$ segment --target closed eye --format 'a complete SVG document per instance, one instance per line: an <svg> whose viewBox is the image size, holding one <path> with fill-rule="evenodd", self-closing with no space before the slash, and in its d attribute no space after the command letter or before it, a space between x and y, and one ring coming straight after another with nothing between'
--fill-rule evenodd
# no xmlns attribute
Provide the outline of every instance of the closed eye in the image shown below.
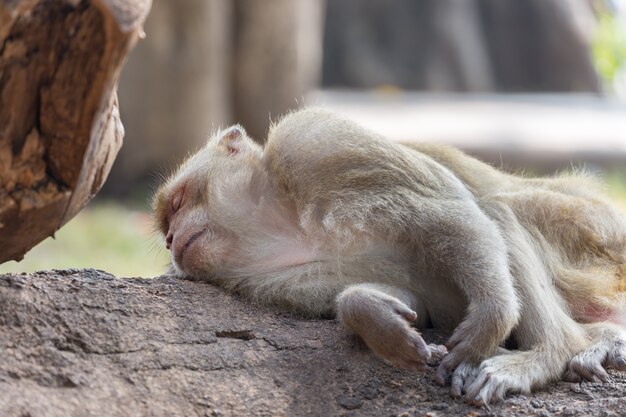
<svg viewBox="0 0 626 417"><path fill-rule="evenodd" d="M171 214L175 213L182 207L185 193L186 189L186 185L185 185L181 187L181 188L173 197L171 201Z"/></svg>

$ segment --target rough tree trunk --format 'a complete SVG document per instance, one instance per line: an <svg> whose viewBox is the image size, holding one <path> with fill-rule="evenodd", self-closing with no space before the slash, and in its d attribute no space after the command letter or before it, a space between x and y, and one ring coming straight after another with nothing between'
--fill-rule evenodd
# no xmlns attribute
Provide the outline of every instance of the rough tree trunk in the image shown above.
<svg viewBox="0 0 626 417"><path fill-rule="evenodd" d="M91 270L45 272L29 275L0 275L0 415L4 417L107 416L302 416L368 415L377 416L519 416L524 415L559 416L623 416L626 374L613 373L611 383L553 384L543 391L529 396L514 396L488 410L475 408L449 398L448 389L433 385L434 370L412 375L383 364L356 340L347 336L336 321L300 319L269 308L253 306L208 284L162 277L153 279L117 279L104 272ZM425 333L426 340L441 342L441 335Z"/></svg>
<svg viewBox="0 0 626 417"><path fill-rule="evenodd" d="M141 25L150 7L150 0L21 0L0 0L0 263L12 259L18 260L33 246L56 231L82 209L100 188L105 180L122 141L123 131L118 112L116 89L119 72L125 57L141 31Z"/></svg>

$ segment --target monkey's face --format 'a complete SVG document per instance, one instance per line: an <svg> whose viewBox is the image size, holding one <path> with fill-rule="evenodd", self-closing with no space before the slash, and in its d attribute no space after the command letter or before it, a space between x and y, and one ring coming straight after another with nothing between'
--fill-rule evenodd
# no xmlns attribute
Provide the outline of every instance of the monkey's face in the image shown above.
<svg viewBox="0 0 626 417"><path fill-rule="evenodd" d="M165 238L166 247L171 251L173 268L179 276L189 275L196 278L206 278L216 274L233 264L239 241L238 225L253 211L261 182L263 168L261 160L262 149L248 138L242 128L234 126L213 136L205 147L182 164L177 171L158 191L154 199L154 214L158 229Z"/></svg>

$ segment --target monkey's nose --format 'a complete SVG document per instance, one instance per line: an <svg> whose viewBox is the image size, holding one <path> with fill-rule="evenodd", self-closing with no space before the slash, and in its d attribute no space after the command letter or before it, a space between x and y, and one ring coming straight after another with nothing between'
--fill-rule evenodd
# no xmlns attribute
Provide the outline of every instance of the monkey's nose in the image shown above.
<svg viewBox="0 0 626 417"><path fill-rule="evenodd" d="M170 232L169 231L166 237L166 247L169 251L171 248L171 247L173 239L173 234Z"/></svg>

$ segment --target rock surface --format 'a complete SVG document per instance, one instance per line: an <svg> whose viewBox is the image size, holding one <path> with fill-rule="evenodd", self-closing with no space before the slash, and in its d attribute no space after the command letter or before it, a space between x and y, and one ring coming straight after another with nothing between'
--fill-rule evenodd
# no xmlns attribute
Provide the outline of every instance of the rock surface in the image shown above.
<svg viewBox="0 0 626 417"><path fill-rule="evenodd" d="M626 407L626 374L612 372L612 383L556 383L535 394L512 396L502 403L479 409L448 397L448 389L433 385L434 370L421 374L412 374L395 369L380 362L357 340L348 336L334 320L305 320L271 308L255 306L208 284L163 277L153 279L119 278L98 270L66 270L17 275L0 275L0 415L8 417L27 416L264 416L335 416L622 416ZM442 335L426 332L425 339L441 342Z"/></svg>

